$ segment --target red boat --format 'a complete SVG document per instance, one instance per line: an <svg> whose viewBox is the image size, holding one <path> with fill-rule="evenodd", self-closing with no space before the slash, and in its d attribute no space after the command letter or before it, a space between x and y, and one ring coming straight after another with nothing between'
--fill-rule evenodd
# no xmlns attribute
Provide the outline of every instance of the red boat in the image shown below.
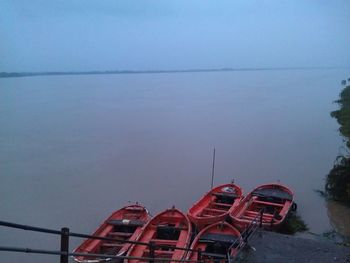
<svg viewBox="0 0 350 263"><path fill-rule="evenodd" d="M233 226L226 222L218 222L208 226L201 230L196 237L192 243L191 249L196 250L201 249L202 259L206 262L228 262L228 256L232 257L236 255L238 247L242 243L242 238L240 232ZM198 253L194 251L190 251L186 259L189 260L198 260Z"/></svg>
<svg viewBox="0 0 350 263"><path fill-rule="evenodd" d="M190 245L191 233L192 231L191 224L187 216L180 211L174 208L172 208L158 214L145 225L142 232L137 240L137 241L146 243L153 242L155 247L154 256L156 259L165 258L173 260L183 260L186 255L186 250L173 249L176 247L186 248ZM150 251L148 245L142 245L136 244L131 246L127 256L138 257L150 257ZM125 261L128 263L145 262L145 260L133 259L129 259Z"/></svg>
<svg viewBox="0 0 350 263"><path fill-rule="evenodd" d="M94 236L107 237L123 240L135 241L141 232L142 227L149 221L150 217L146 208L136 203L136 204L126 206L114 212L93 234ZM95 239L87 239L78 247L74 251L74 253L81 253L104 254L116 255L120 256L125 254L132 244L121 242L114 242ZM85 263L93 263L109 261L112 258L100 258L96 257L76 256L78 257L73 257L74 261Z"/></svg>
<svg viewBox="0 0 350 263"><path fill-rule="evenodd" d="M262 223L263 227L273 229L277 229L285 220L290 210L296 206L293 202L294 200L294 193L288 188L280 184L265 184L267 185L262 185L256 188L244 198L238 207L230 212L230 217L232 218L233 224L242 230L255 219L260 220L260 213L263 212Z"/></svg>
<svg viewBox="0 0 350 263"><path fill-rule="evenodd" d="M216 222L224 221L230 212L238 206L242 198L243 193L241 188L234 184L225 184L216 187L206 194L196 203L189 209L188 216L192 222L196 225L199 230L208 225L212 224Z"/></svg>

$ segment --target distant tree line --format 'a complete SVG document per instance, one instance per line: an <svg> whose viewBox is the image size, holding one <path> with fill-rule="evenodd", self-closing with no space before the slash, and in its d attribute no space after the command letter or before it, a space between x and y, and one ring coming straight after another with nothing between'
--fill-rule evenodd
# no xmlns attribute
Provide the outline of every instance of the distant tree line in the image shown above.
<svg viewBox="0 0 350 263"><path fill-rule="evenodd" d="M341 84L345 86L340 95L340 99L335 102L339 105L339 109L331 112L331 116L336 119L340 126L339 130L341 135L343 136L346 144L346 153L337 157L333 167L328 174L325 188L328 195L333 199L344 202L350 205L350 78L347 80L349 81L343 80Z"/></svg>

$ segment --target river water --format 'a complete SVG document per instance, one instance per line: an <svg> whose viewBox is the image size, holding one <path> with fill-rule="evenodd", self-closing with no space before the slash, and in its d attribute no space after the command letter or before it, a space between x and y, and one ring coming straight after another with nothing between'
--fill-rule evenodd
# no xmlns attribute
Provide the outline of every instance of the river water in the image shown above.
<svg viewBox="0 0 350 263"><path fill-rule="evenodd" d="M225 183L234 178L246 193L261 184L279 181L294 189L299 213L309 226L311 232L322 234L334 228L348 234L350 225L347 208L327 203L313 190L323 188L325 178L342 146L342 140L338 133L338 124L328 114L338 106L332 103L341 91L340 80L350 77L350 70L298 70L155 74L47 76L0 79L0 210L1 220L57 229L66 226L75 232L91 233L108 214L131 201L140 201L154 214L173 205L185 211L203 194L210 188L212 150L216 148L215 184ZM59 237L0 227L0 246L14 246L57 250L59 246ZM25 255L0 252L1 262L58 262L56 256ZM72 239L71 249L81 241Z"/></svg>

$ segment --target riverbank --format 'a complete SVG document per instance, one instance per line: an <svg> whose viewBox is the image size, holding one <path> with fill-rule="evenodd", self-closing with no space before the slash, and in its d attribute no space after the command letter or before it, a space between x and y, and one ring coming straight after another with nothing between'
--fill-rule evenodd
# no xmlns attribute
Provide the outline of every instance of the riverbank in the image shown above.
<svg viewBox="0 0 350 263"><path fill-rule="evenodd" d="M336 157L335 163L333 167L328 174L325 189L330 198L344 203L350 206L350 159L349 155L350 143L350 86L345 79L342 83L345 87L340 94L340 99L335 102L339 104L340 109L331 112L331 116L336 119L340 126L339 131L343 137L346 144L347 149L345 149L345 153Z"/></svg>
<svg viewBox="0 0 350 263"><path fill-rule="evenodd" d="M290 263L294 262L303 263L337 262L342 263L350 262L350 247L335 244L321 237L315 237L307 235L303 236L293 236L264 231L259 231L253 239L249 243L250 246L245 249L240 256L238 262L255 263L262 263L279 262Z"/></svg>

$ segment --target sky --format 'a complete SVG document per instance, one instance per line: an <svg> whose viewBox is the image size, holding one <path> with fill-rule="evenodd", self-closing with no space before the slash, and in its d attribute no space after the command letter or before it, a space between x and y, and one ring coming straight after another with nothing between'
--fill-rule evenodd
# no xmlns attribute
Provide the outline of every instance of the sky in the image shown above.
<svg viewBox="0 0 350 263"><path fill-rule="evenodd" d="M291 1L277 0L231 0L225 1L189 0L45 0L0 0L0 72L114 70L158 70L213 68L289 67L345 67L350 66L350 0L295 0Z"/></svg>

